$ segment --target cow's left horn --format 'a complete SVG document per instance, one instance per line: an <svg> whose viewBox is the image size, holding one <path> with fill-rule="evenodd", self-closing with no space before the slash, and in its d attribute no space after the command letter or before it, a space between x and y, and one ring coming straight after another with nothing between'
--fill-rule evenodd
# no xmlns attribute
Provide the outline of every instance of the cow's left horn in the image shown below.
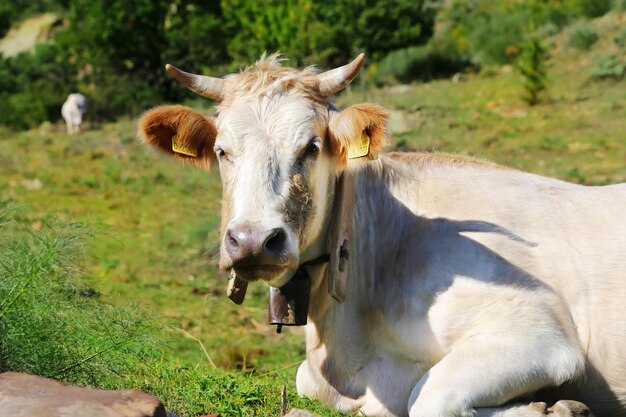
<svg viewBox="0 0 626 417"><path fill-rule="evenodd" d="M220 101L223 97L223 92L226 81L224 79L188 73L177 68L172 65L167 64L165 68L167 72L173 76L178 81L190 90L199 95L213 100Z"/></svg>
<svg viewBox="0 0 626 417"><path fill-rule="evenodd" d="M365 56L362 52L349 64L325 72L318 75L320 92L323 97L328 97L344 89L354 78L358 73L365 60Z"/></svg>

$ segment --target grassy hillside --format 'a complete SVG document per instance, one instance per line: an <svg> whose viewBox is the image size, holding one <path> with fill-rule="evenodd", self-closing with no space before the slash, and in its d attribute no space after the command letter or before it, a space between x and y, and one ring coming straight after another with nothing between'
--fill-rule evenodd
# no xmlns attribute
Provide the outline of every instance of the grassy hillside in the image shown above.
<svg viewBox="0 0 626 417"><path fill-rule="evenodd" d="M210 174L179 165L152 153L135 140L135 120L122 120L116 123L95 126L76 137L66 136L63 126L55 125L23 133L0 132L0 200L12 199L28 207L19 220L36 230L43 223L81 220L101 231L88 242L88 255L81 265L101 293L103 302L121 305L131 301L147 305L169 326L167 350L163 359L149 361L124 378L101 381L100 386L142 388L162 397L168 408L184 416L216 411L231 415L278 415L280 384L286 384L291 403L332 415L327 409L296 398L294 379L296 367L305 355L300 329L288 329L278 336L267 324L266 287L259 283L250 286L251 293L242 307L234 306L225 296L226 279L215 268L218 240L220 186L217 171ZM590 185L626 181L626 88L624 81L591 81L595 53L608 53L614 46L623 16L611 14L597 22L600 39L589 53L567 48L565 34L550 39L552 57L549 75L549 100L530 108L521 100L522 80L511 68L486 69L462 82L440 81L367 91L367 100L382 104L392 111L393 147L469 154L528 171ZM338 99L342 107L362 100L364 95L356 87Z"/></svg>

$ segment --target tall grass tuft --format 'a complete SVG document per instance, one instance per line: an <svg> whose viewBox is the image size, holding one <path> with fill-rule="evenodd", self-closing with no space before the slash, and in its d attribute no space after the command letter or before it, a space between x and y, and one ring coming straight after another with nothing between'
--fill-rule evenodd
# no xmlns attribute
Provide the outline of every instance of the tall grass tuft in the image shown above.
<svg viewBox="0 0 626 417"><path fill-rule="evenodd" d="M157 357L160 347L161 325L146 311L136 306L117 307L105 304L78 266L84 253L85 240L93 234L85 225L77 223L55 224L38 221L33 224L24 217L24 210L13 203L0 201L0 371L21 371L85 385L100 386L106 378L109 384L123 380L125 374L139 366L145 359Z"/></svg>

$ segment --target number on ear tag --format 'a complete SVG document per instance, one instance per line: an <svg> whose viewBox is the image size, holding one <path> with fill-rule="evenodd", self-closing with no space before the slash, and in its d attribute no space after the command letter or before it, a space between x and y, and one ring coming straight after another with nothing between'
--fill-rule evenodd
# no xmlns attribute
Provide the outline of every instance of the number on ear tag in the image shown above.
<svg viewBox="0 0 626 417"><path fill-rule="evenodd" d="M192 157L196 157L198 156L197 151L186 146L179 141L176 135L172 137L172 151L181 154Z"/></svg>
<svg viewBox="0 0 626 417"><path fill-rule="evenodd" d="M347 156L348 159L354 159L364 157L369 155L370 147L370 137L363 131L362 135L353 142L348 149Z"/></svg>

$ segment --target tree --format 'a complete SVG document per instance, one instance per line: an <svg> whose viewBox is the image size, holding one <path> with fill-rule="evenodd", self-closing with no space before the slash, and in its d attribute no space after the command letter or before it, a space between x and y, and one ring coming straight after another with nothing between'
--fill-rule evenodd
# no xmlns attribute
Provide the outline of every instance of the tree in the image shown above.
<svg viewBox="0 0 626 417"><path fill-rule="evenodd" d="M164 23L167 48L163 54L164 60L178 66L199 72L230 63L231 59L227 51L227 39L231 37L229 33L221 3L217 1L189 0L181 0L170 7Z"/></svg>
<svg viewBox="0 0 626 417"><path fill-rule="evenodd" d="M375 0L288 0L284 1L262 0L251 2L244 0L223 0L224 15L233 35L228 44L228 52L236 61L250 63L263 52L280 50L297 65L316 63L323 67L329 67L344 64L360 52L367 52L370 59L376 60L395 49L422 44L433 34L435 9L426 6L427 0L393 0L382 2Z"/></svg>
<svg viewBox="0 0 626 417"><path fill-rule="evenodd" d="M313 29L318 25L314 13L314 5L312 0L288 0L279 2L272 0L249 1L245 0L224 0L224 13L233 35L228 44L228 52L235 61L241 64L248 64L256 59L264 52L272 52L279 51L285 54L295 65L302 65L313 51L318 31Z"/></svg>
<svg viewBox="0 0 626 417"><path fill-rule="evenodd" d="M123 0L74 0L71 5L69 16L69 29L57 35L56 40L62 48L66 60L75 64L78 70L75 79L75 85L89 96L90 102L90 115L99 119L111 119L120 114L135 114L147 107L162 101L166 87L166 78L163 69L164 64L161 54L168 46L163 23L170 7L170 0L141 0L130 2Z"/></svg>
<svg viewBox="0 0 626 417"><path fill-rule="evenodd" d="M547 50L540 40L537 36L531 36L529 40L522 45L521 52L515 61L515 67L524 78L524 88L526 93L522 98L530 105L537 105L540 101L540 94L547 90L547 60L549 56Z"/></svg>

